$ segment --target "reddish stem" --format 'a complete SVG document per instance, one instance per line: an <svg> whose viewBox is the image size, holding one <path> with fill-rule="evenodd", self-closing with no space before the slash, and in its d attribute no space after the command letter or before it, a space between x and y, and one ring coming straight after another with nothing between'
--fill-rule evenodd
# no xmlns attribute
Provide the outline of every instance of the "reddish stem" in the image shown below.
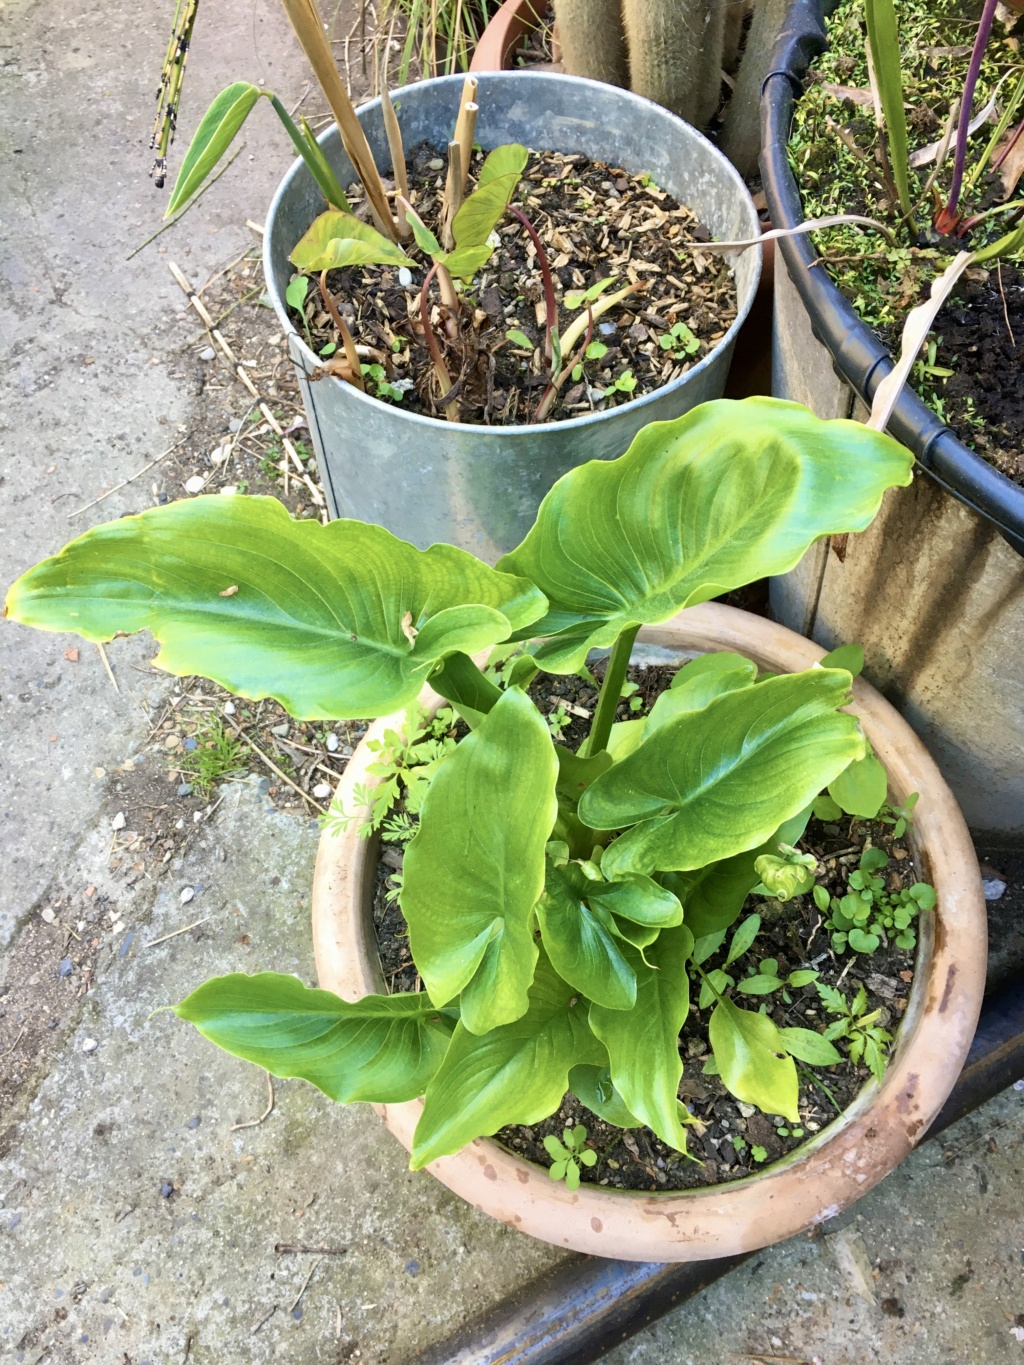
<svg viewBox="0 0 1024 1365"><path fill-rule="evenodd" d="M553 355L553 344L552 340L553 330L557 325L557 306L549 261L542 242L535 228L528 218L516 207L509 205L508 211L520 221L526 229L535 247L542 276L544 290L546 318L545 323L545 357L550 363Z"/></svg>
<svg viewBox="0 0 1024 1365"><path fill-rule="evenodd" d="M420 295L420 318L428 350L442 392L442 402L452 388L450 375L429 317L429 286L439 268L439 264L435 262L424 279Z"/></svg>
<svg viewBox="0 0 1024 1365"><path fill-rule="evenodd" d="M958 207L966 159L966 152L976 84L991 31L998 0L985 0L973 48L964 88L960 110L952 181L947 204L934 221L937 230L948 233L959 222Z"/></svg>

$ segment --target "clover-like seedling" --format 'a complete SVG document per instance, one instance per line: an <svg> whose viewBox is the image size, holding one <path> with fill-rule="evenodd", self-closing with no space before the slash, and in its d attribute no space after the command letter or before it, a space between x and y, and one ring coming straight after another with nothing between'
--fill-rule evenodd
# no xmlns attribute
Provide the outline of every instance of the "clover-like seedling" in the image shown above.
<svg viewBox="0 0 1024 1365"><path fill-rule="evenodd" d="M544 1146L554 1163L549 1169L549 1178L554 1181L564 1180L568 1190L575 1191L580 1185L580 1166L593 1167L598 1161L597 1153L585 1146L587 1135L587 1128L581 1124L572 1129L564 1128L562 1141L550 1134L543 1139Z"/></svg>
<svg viewBox="0 0 1024 1365"><path fill-rule="evenodd" d="M659 345L662 350L672 353L672 359L679 361L697 353L700 348L700 341L684 323L677 322L670 330L659 338Z"/></svg>
<svg viewBox="0 0 1024 1365"><path fill-rule="evenodd" d="M908 951L916 946L916 933L912 925L920 911L934 908L936 897L934 887L923 881L897 891L887 891L884 878L878 875L888 864L888 855L882 850L870 846L862 852L858 868L849 876L847 894L840 898L830 897L826 889L817 884L813 889L813 897L819 910L828 916L825 923L830 932L833 951L841 954L848 947L859 953L874 953L885 938L892 938L898 947Z"/></svg>

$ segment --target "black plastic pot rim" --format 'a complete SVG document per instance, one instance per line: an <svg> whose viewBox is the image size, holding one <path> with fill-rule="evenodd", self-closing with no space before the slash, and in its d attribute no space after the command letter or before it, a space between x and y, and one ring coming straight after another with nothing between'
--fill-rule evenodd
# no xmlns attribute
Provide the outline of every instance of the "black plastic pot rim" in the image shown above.
<svg viewBox="0 0 1024 1365"><path fill-rule="evenodd" d="M991 523L1018 554L1024 555L1024 491L968 448L909 388L903 389L886 430L912 451L924 470L949 494ZM763 86L761 104L762 150L760 161L768 208L775 228L797 227L805 219L798 185L789 163L787 152L794 102L802 90L802 78L813 58L828 47L822 12L832 7L823 0L792 0L775 48L770 73ZM811 320L813 333L831 353L836 371L869 407L878 384L893 367L892 358L829 277L808 234L779 239L777 246Z"/></svg>

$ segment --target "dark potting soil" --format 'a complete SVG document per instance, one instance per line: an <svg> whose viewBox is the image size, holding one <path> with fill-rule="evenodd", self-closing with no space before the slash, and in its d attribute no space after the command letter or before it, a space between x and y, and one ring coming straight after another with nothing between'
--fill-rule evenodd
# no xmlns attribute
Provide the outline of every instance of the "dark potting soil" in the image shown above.
<svg viewBox="0 0 1024 1365"><path fill-rule="evenodd" d="M948 400L947 419L959 438L984 456L1002 474L1024 487L1024 270L1005 263L998 268L978 273L979 278L962 280L956 292L937 317L934 327L938 340L935 365L954 370L943 391Z"/></svg>
<svg viewBox="0 0 1024 1365"><path fill-rule="evenodd" d="M587 1129L587 1145L599 1154L596 1165L581 1171L583 1181L621 1189L663 1191L698 1188L743 1178L772 1163L814 1136L848 1107L871 1075L866 1067L847 1060L831 1068L810 1068L798 1063L800 1126L795 1127L735 1099L716 1076L702 1072L710 1053L706 1030L711 1009L699 1010L694 986L690 1013L679 1039L684 1068L678 1094L697 1122L687 1127L689 1157L666 1145L647 1127L625 1131L606 1123L567 1092L558 1113L537 1124L508 1126L494 1138L516 1154L547 1168L552 1164L542 1140L581 1122ZM906 1008L914 973L914 954L889 943L869 955L835 954L811 895L782 903L751 896L737 922L756 912L763 921L753 949L729 967L738 981L765 958L777 958L779 977L806 966L818 971L821 983L838 988L849 1000L863 984L870 1009L882 1011L877 1022L894 1034ZM882 873L891 892L918 881L910 851L883 823L844 819L841 825L812 820L799 846L819 860L818 882L841 897L867 843L887 851L891 862ZM407 929L397 902L403 853L401 845L383 843L378 864L373 913L382 970L390 992L405 992L423 988L408 948ZM575 750L587 733L598 691L583 679L540 674L530 694L559 729L558 741ZM764 1002L778 1026L823 1029L831 1021L813 984L738 1003L754 1009ZM645 715L676 672L675 665L629 669L638 690L619 706L618 720ZM706 971L722 964L732 930L721 950L703 964ZM761 1161L754 1160L753 1148L764 1149Z"/></svg>
<svg viewBox="0 0 1024 1365"><path fill-rule="evenodd" d="M729 266L721 255L698 248L711 238L707 228L645 175L634 175L578 155L533 152L513 202L534 224L550 261L562 335L581 311L566 308L564 297L614 275L605 295L632 284L636 292L595 321L589 358L574 379L572 362L548 420L562 420L613 408L655 390L686 373L720 341L736 316L737 292ZM537 253L521 222L507 214L497 228L501 244L461 297L461 313L450 337L436 284L431 285L430 323L444 354L462 422L493 426L529 423L547 387L550 368L545 358L544 291ZM327 284L361 351L362 363L383 367L384 381L367 378L368 391L377 395L380 381L388 385L380 401L396 402L391 391L401 391L400 407L410 412L443 417L444 410L420 319L420 290L427 260L414 244L404 248L417 262L410 285L402 286L397 267L353 267L329 272ZM446 160L423 144L407 158L414 207L428 225L436 225L446 177ZM339 345L339 336L313 275L305 304L305 322L292 310L301 332L307 323L315 352ZM361 192L355 185L349 190L355 208ZM477 153L471 171L478 173L483 157ZM677 324L688 330L671 337Z"/></svg>
<svg viewBox="0 0 1024 1365"><path fill-rule="evenodd" d="M795 114L790 154L808 218L855 212L889 224L897 244L892 248L876 233L842 225L813 235L831 278L888 349L898 355L905 313L928 297L932 283L959 251L990 244L1014 225L1014 218L996 214L961 236L940 234L932 227L933 203L922 191L933 165L911 172L912 194L920 199L916 236L909 230L880 165L864 51L864 0L842 0L828 19L830 47L814 64ZM1007 477L1023 487L1024 379L1021 374L1024 296L1019 259L968 269L929 334L935 350L925 352L912 374L910 384L962 441ZM906 0L899 10L904 88L912 152L940 139L954 101L961 96L980 6L972 0ZM988 137L987 125L969 144L967 188L958 209L965 218L1019 199L1020 154L1008 155L998 171L993 162L972 187L969 173ZM1024 19L997 21L985 52L975 103L976 114L1005 74L1008 88L1018 78ZM954 163L950 154L937 178L938 191L945 199ZM1013 128L999 146L1005 150Z"/></svg>

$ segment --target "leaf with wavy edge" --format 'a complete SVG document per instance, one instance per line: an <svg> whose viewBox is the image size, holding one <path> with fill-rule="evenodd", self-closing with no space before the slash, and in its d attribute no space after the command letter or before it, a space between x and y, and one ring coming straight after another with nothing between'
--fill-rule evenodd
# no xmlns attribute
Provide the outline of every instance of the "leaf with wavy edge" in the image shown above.
<svg viewBox="0 0 1024 1365"><path fill-rule="evenodd" d="M173 675L201 674L248 698L273 697L300 719L364 718L389 714L413 701L437 661L454 652L483 650L544 611L544 598L530 583L496 572L463 551L440 544L422 552L381 528L354 521L294 520L275 498L209 496L172 504L96 527L21 577L9 591L4 613L21 622L51 631L74 631L94 642L149 629L163 646L155 662Z"/></svg>
<svg viewBox="0 0 1024 1365"><path fill-rule="evenodd" d="M851 678L845 670L812 669L721 695L701 711L686 713L665 724L626 758L603 774L582 794L578 817L591 828L605 830L632 826L604 851L601 870L611 878L624 872L687 871L726 858L762 843L781 823L803 809L841 770L866 752L866 742L855 718L837 711L848 701Z"/></svg>
<svg viewBox="0 0 1024 1365"><path fill-rule="evenodd" d="M893 440L852 421L821 421L800 405L767 398L707 402L675 421L648 425L619 460L589 462L565 474L546 495L533 528L519 547L499 561L498 568L533 580L549 599L549 613L531 632L548 638L532 650L543 667L558 674L578 671L590 649L610 646L627 627L662 622L681 610L764 576L784 573L795 565L812 542L825 535L861 531L872 521L886 488L911 482L912 455Z"/></svg>

